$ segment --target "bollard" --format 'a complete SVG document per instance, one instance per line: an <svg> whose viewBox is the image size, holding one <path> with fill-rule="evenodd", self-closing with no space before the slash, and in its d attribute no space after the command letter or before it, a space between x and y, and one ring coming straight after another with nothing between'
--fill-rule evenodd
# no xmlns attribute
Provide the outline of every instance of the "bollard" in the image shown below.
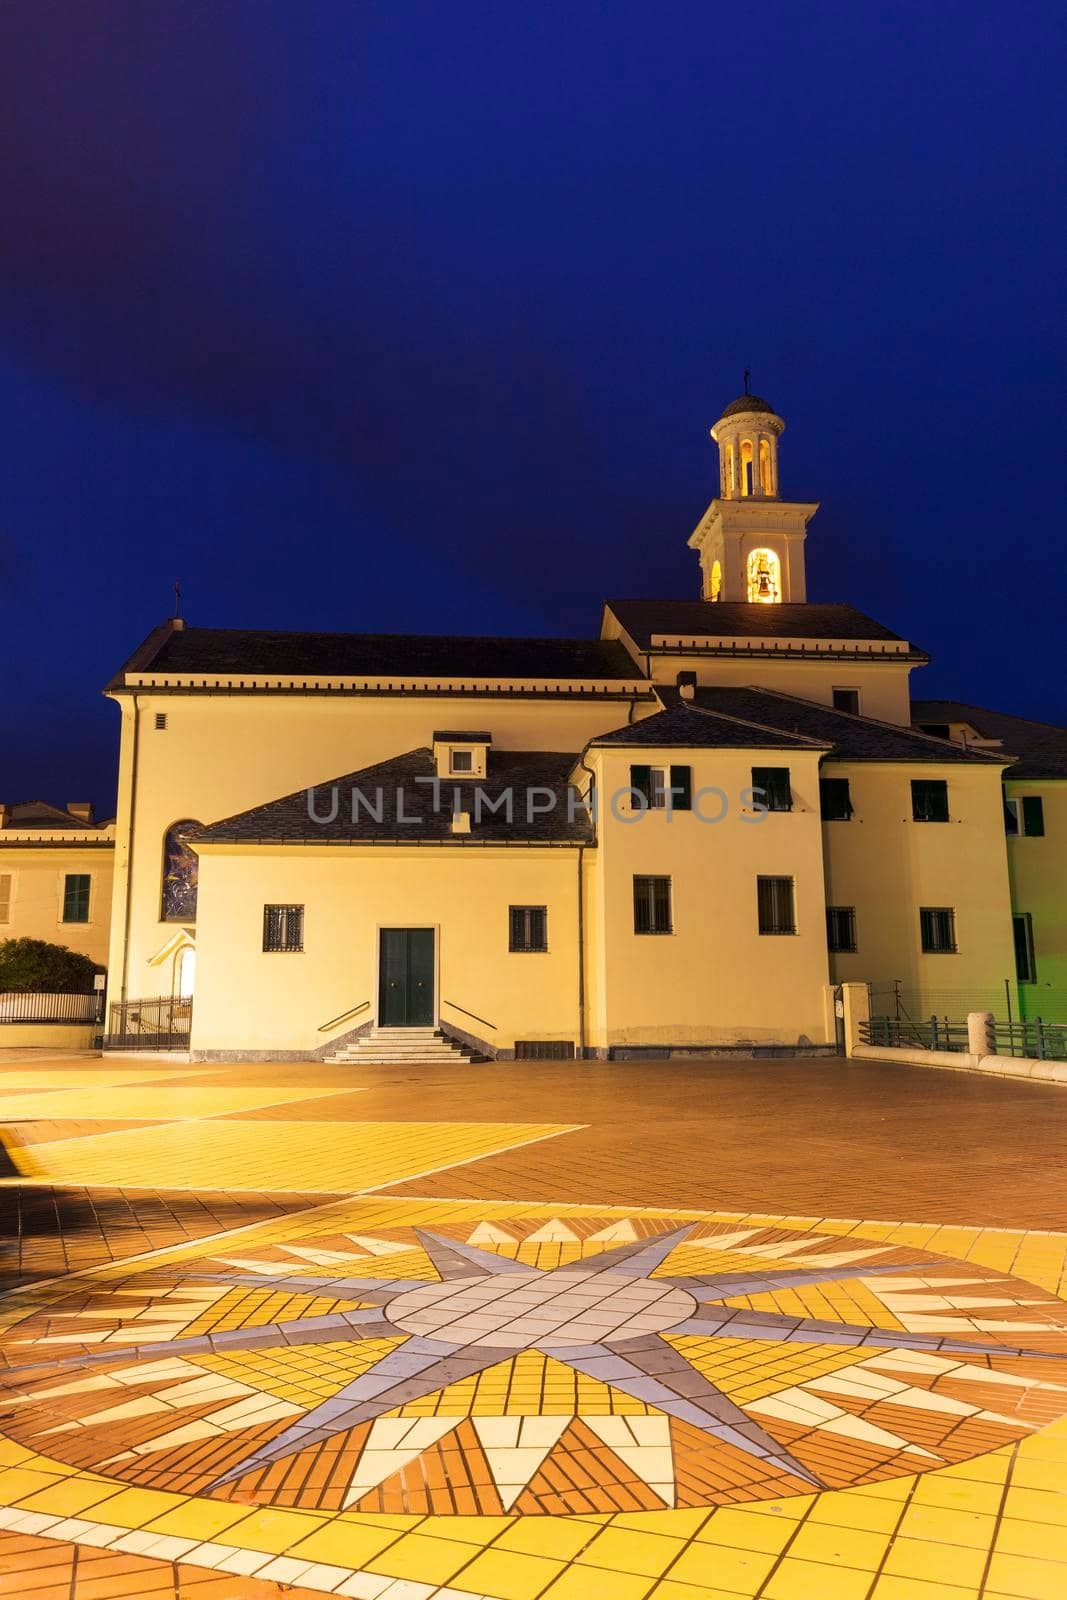
<svg viewBox="0 0 1067 1600"><path fill-rule="evenodd" d="M968 1051L972 1054L980 1057L997 1053L994 1029L994 1017L992 1012L972 1012L967 1015Z"/></svg>

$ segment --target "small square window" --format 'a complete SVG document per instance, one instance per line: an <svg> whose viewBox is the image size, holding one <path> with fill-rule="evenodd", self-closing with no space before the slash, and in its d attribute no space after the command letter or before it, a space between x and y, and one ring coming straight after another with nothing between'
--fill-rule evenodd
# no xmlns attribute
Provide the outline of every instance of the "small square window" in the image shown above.
<svg viewBox="0 0 1067 1600"><path fill-rule="evenodd" d="M794 894L794 880L790 877L770 877L758 876L757 882L758 923L760 935L791 935L796 933Z"/></svg>
<svg viewBox="0 0 1067 1600"><path fill-rule="evenodd" d="M856 936L855 909L851 907L830 906L826 907L828 949L834 953L856 952Z"/></svg>
<svg viewBox="0 0 1067 1600"><path fill-rule="evenodd" d="M547 911L545 907L534 907L512 906L509 910L509 950L513 953L547 953Z"/></svg>
<svg viewBox="0 0 1067 1600"><path fill-rule="evenodd" d="M949 822L948 786L945 780L925 780L911 781L913 813L913 820L921 822Z"/></svg>
<svg viewBox="0 0 1067 1600"><path fill-rule="evenodd" d="M636 934L670 934L672 930L672 911L671 878L661 876L635 876L633 880L634 906L634 930Z"/></svg>
<svg viewBox="0 0 1067 1600"><path fill-rule="evenodd" d="M853 813L853 807L851 802L849 780L842 778L822 778L820 782L820 811L822 820L851 820Z"/></svg>
<svg viewBox="0 0 1067 1600"><path fill-rule="evenodd" d="M954 909L941 907L921 907L920 912L921 946L924 953L957 953Z"/></svg>
<svg viewBox="0 0 1067 1600"><path fill-rule="evenodd" d="M769 811L788 811L792 809L792 800L789 768L784 767L755 767L751 768L752 786L756 803L761 804Z"/></svg>
<svg viewBox="0 0 1067 1600"><path fill-rule="evenodd" d="M855 715L860 715L860 692L858 688L832 688L833 709Z"/></svg>
<svg viewBox="0 0 1067 1600"><path fill-rule="evenodd" d="M91 876L87 874L69 874L65 876L62 922L88 924L89 918Z"/></svg>
<svg viewBox="0 0 1067 1600"><path fill-rule="evenodd" d="M167 727L167 713L162 712L155 713L154 723L156 731L164 731Z"/></svg>
<svg viewBox="0 0 1067 1600"><path fill-rule="evenodd" d="M472 750L450 750L450 764L451 772L457 774L473 772L474 759Z"/></svg>
<svg viewBox="0 0 1067 1600"><path fill-rule="evenodd" d="M303 929L304 909L303 905L265 905L263 923L263 951L268 952L301 952L303 948Z"/></svg>

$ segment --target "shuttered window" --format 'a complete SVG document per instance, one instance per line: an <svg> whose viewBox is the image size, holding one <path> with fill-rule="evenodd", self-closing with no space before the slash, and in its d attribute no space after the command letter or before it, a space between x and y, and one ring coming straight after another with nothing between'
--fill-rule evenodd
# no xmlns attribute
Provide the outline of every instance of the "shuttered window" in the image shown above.
<svg viewBox="0 0 1067 1600"><path fill-rule="evenodd" d="M792 877L760 876L757 880L758 922L760 935L780 935L795 934L794 884Z"/></svg>
<svg viewBox="0 0 1067 1600"><path fill-rule="evenodd" d="M911 780L913 812L913 820L924 822L949 822L948 786L946 780Z"/></svg>
<svg viewBox="0 0 1067 1600"><path fill-rule="evenodd" d="M0 875L0 924L8 924L11 919L11 910L13 894L13 875L9 873Z"/></svg>
<svg viewBox="0 0 1067 1600"><path fill-rule="evenodd" d="M957 953L956 939L954 909L942 907L920 907L921 946L924 953Z"/></svg>
<svg viewBox="0 0 1067 1600"><path fill-rule="evenodd" d="M635 764L630 767L630 786L640 797L647 809L655 810L668 808L672 810L692 810L692 781L691 768L686 765L673 765L666 767Z"/></svg>
<svg viewBox="0 0 1067 1600"><path fill-rule="evenodd" d="M1030 912L1013 915L1013 930L1017 981L1021 983L1030 983L1036 981L1036 965L1033 939L1032 918Z"/></svg>
<svg viewBox="0 0 1067 1600"><path fill-rule="evenodd" d="M789 768L784 767L753 767L751 775L755 800L771 811L789 811L792 807L792 800Z"/></svg>
<svg viewBox="0 0 1067 1600"><path fill-rule="evenodd" d="M839 953L856 951L856 932L855 911L854 907L826 906L827 924L827 940L829 952Z"/></svg>
<svg viewBox="0 0 1067 1600"><path fill-rule="evenodd" d="M1043 836L1045 832L1042 797L1038 795L1027 795L1022 797L1023 831L1026 836Z"/></svg>
<svg viewBox="0 0 1067 1600"><path fill-rule="evenodd" d="M634 900L634 930L636 934L670 934L672 930L671 883L670 877L652 876L635 876L633 880Z"/></svg>
<svg viewBox="0 0 1067 1600"><path fill-rule="evenodd" d="M303 948L303 933L304 907L300 905L285 905L269 904L264 906L263 931L263 951L268 952L301 952Z"/></svg>
<svg viewBox="0 0 1067 1600"><path fill-rule="evenodd" d="M509 910L509 950L514 953L534 953L547 951L547 911L546 907L512 906Z"/></svg>
<svg viewBox="0 0 1067 1600"><path fill-rule="evenodd" d="M820 782L820 810L822 820L851 820L853 813L853 807L851 802L849 780L844 778L822 778Z"/></svg>
<svg viewBox="0 0 1067 1600"><path fill-rule="evenodd" d="M87 874L66 874L64 882L64 893L62 922L67 923L87 923L89 919L90 893L91 877Z"/></svg>

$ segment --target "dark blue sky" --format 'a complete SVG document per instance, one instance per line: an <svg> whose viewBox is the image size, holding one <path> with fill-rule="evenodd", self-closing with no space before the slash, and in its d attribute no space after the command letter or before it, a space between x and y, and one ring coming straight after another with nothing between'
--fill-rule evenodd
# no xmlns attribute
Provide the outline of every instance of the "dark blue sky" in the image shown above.
<svg viewBox="0 0 1067 1600"><path fill-rule="evenodd" d="M935 653L915 687L1067 722L1062 626L1067 600L1062 544L1063 178L1065 53L1053 3L696 4L312 0L6 0L0 21L0 798L112 799L118 712L98 694L110 673L169 608L178 577L191 624L448 632L594 633L605 594L696 595L698 566L684 542L717 483L708 425L740 388L743 367L789 421L782 447L783 493L824 501L808 541L810 597L851 601Z"/></svg>

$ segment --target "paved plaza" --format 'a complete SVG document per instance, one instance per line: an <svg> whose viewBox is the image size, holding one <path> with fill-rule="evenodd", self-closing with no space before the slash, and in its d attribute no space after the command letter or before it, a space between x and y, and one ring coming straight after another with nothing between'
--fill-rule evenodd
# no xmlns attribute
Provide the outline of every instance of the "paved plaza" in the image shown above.
<svg viewBox="0 0 1067 1600"><path fill-rule="evenodd" d="M1067 1186L1067 1093L1054 1087L835 1060L347 1068L306 1062L194 1066L163 1058L22 1055L0 1055L0 1111L22 1172L0 1185L0 1593L40 1600L306 1600L326 1593L372 1600L1052 1600L1067 1591Z"/></svg>

